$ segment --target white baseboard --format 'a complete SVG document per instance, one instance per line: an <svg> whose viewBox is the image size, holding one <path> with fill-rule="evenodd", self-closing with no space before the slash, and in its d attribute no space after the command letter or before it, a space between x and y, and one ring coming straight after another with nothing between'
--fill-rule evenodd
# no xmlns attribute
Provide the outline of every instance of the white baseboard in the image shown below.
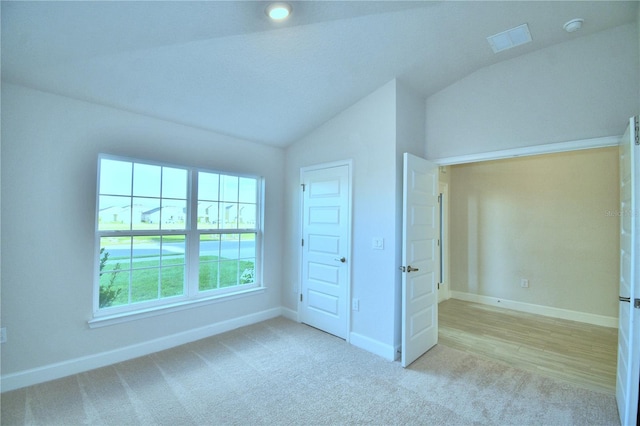
<svg viewBox="0 0 640 426"><path fill-rule="evenodd" d="M397 357L395 347L392 345L388 345L381 342L357 333L351 332L349 336L350 337L349 342L353 345L379 356L390 361L394 361Z"/></svg>
<svg viewBox="0 0 640 426"><path fill-rule="evenodd" d="M0 376L0 390L4 392L80 373L157 352L212 336L280 316L285 315L283 308L279 307L212 324L206 326L176 334L109 351L18 372Z"/></svg>
<svg viewBox="0 0 640 426"><path fill-rule="evenodd" d="M451 298L509 309L556 318L582 322L605 327L618 328L618 318L569 310L565 309L527 303L486 296L469 293L454 291L450 291Z"/></svg>
<svg viewBox="0 0 640 426"><path fill-rule="evenodd" d="M362 335L358 333L350 332L346 341L350 344L382 357L388 360L394 361L398 358L399 350L399 346L396 351L392 346L386 345L378 341ZM296 322L300 322L297 311L282 306L282 311L281 315L286 318Z"/></svg>
<svg viewBox="0 0 640 426"><path fill-rule="evenodd" d="M298 312L289 308L283 307L280 309L282 310L281 315L285 318L289 319L296 322L300 322L298 316Z"/></svg>

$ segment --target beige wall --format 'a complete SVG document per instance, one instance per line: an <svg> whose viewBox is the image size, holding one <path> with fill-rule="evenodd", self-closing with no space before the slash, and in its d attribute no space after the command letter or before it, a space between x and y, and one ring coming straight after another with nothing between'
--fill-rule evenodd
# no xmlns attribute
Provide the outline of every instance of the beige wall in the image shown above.
<svg viewBox="0 0 640 426"><path fill-rule="evenodd" d="M619 210L618 169L617 147L453 166L449 168L450 181L451 286L454 291L617 318L617 292L619 272L619 221L615 213ZM530 280L530 288L520 288L521 277Z"/></svg>

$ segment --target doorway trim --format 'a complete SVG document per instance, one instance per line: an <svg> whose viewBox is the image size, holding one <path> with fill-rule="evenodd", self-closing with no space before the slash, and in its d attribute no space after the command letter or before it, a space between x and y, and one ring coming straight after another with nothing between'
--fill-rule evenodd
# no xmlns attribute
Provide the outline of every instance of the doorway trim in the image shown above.
<svg viewBox="0 0 640 426"><path fill-rule="evenodd" d="M458 156L438 158L429 160L440 166L451 166L514 158L558 153L619 146L623 135L611 136L537 145L525 147ZM462 293L449 289L449 297L471 302L479 303L494 306L499 306L524 312L539 314L551 317L566 319L608 327L618 327L618 318L609 317L593 314L578 313L558 308L546 307L520 302L485 296L473 295L466 293Z"/></svg>
<svg viewBox="0 0 640 426"><path fill-rule="evenodd" d="M529 146L525 147L494 151L458 156L438 158L432 159L427 157L427 160L431 161L441 166L463 164L527 156L565 152L588 149L600 148L618 146L623 135L612 136L563 142Z"/></svg>
<svg viewBox="0 0 640 426"><path fill-rule="evenodd" d="M346 280L346 293L347 307L345 315L346 327L346 334L344 338L347 343L351 343L351 338L352 284L351 276L353 271L352 264L353 255L352 250L353 214L353 159L347 159L305 166L300 168L299 177L299 185L303 186L305 173L312 171L335 167L347 166L348 172L348 208L349 210L347 236L347 257L349 260L347 263L348 270ZM297 292L301 294L303 290L302 286L303 276L303 265L304 257L302 244L299 244L298 255L299 263ZM304 235L304 208L303 197L301 197L299 203L300 226L299 233L299 241L302 241L302 235ZM298 309L296 309L296 316L297 322L301 322L300 304L298 304Z"/></svg>
<svg viewBox="0 0 640 426"><path fill-rule="evenodd" d="M442 214L440 216L441 238L440 238L442 273L440 280L440 286L438 290L438 303L451 298L450 283L449 276L450 278L449 258L450 254L449 249L449 184L445 182L439 182L439 188L441 199L440 205Z"/></svg>

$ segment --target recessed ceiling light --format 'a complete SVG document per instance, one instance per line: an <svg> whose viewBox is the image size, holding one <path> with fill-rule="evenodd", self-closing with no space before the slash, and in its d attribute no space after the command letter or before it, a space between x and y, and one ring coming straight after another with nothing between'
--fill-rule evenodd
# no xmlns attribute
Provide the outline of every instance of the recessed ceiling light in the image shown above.
<svg viewBox="0 0 640 426"><path fill-rule="evenodd" d="M577 31L581 28L585 20L578 18L577 19L573 19L565 23L563 27L565 31L569 32L569 33Z"/></svg>
<svg viewBox="0 0 640 426"><path fill-rule="evenodd" d="M486 38L495 53L515 47L532 41L531 35L527 24L523 24L519 26L502 32Z"/></svg>
<svg viewBox="0 0 640 426"><path fill-rule="evenodd" d="M279 21L286 19L290 15L292 8L288 3L277 2L279 3L273 3L269 5L266 9L266 13L270 18L274 20Z"/></svg>

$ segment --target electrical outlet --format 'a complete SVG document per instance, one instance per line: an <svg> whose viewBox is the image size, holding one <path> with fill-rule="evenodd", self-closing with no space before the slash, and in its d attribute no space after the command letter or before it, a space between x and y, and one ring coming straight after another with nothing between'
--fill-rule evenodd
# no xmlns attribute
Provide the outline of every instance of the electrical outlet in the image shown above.
<svg viewBox="0 0 640 426"><path fill-rule="evenodd" d="M529 286L529 280L527 279L522 278L520 284L522 288L528 288Z"/></svg>
<svg viewBox="0 0 640 426"><path fill-rule="evenodd" d="M0 343L4 343L8 340L7 339L6 327L2 327L1 329L0 327Z"/></svg>
<svg viewBox="0 0 640 426"><path fill-rule="evenodd" d="M355 311L359 311L359 299L355 298L353 298L352 301L352 310Z"/></svg>

